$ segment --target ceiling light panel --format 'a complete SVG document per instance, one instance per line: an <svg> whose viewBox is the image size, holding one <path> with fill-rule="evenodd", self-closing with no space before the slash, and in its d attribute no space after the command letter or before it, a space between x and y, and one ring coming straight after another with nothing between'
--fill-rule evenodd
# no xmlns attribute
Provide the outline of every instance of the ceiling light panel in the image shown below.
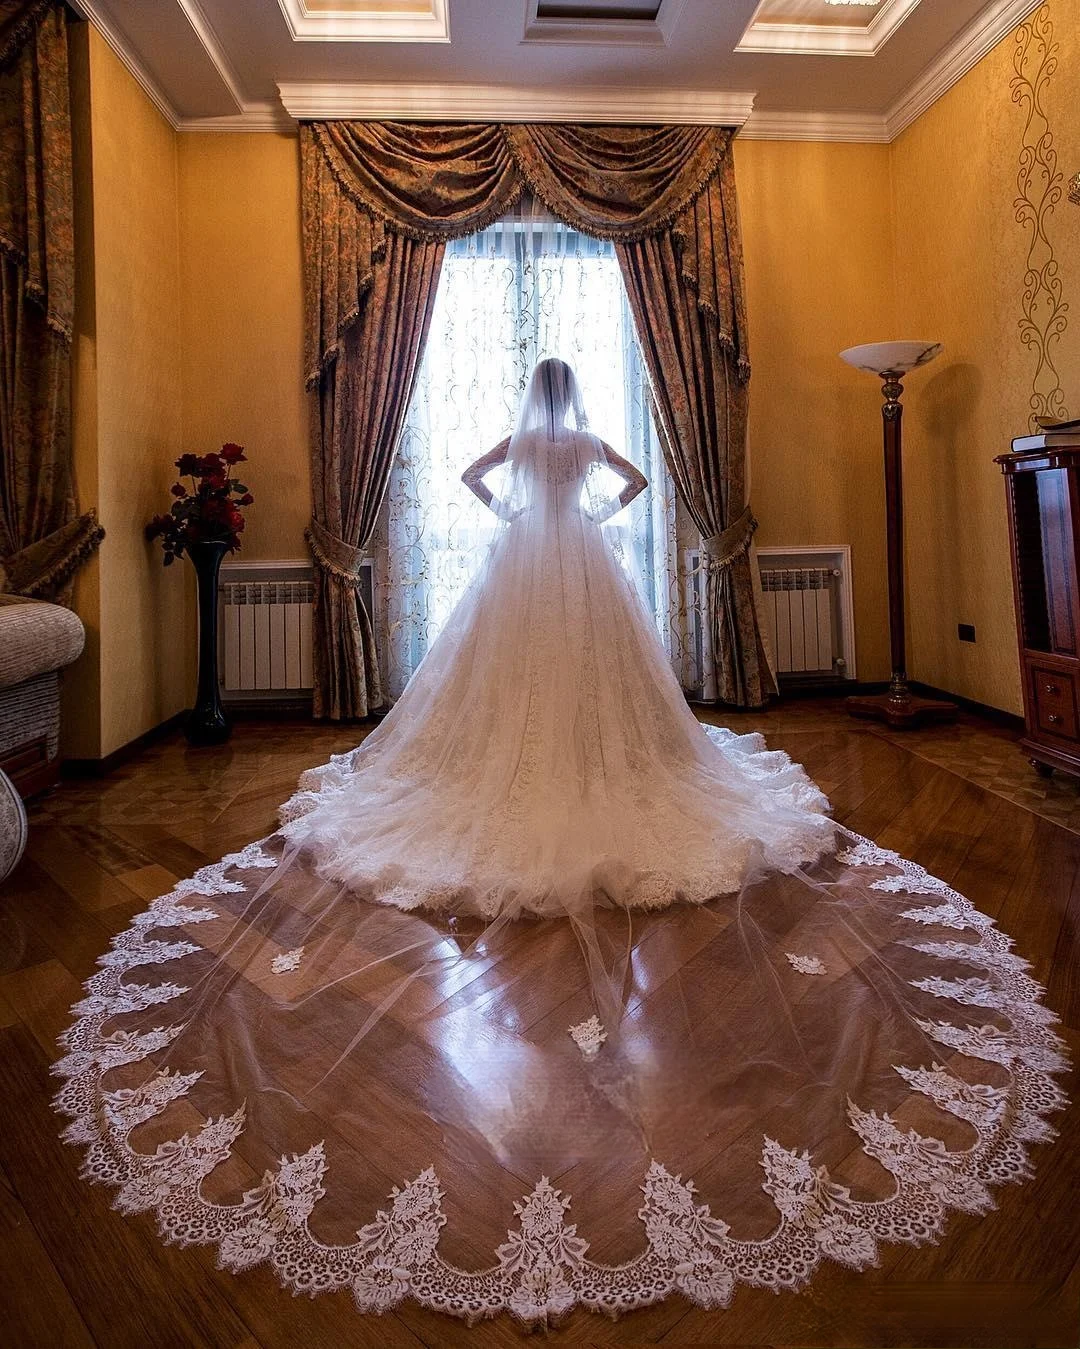
<svg viewBox="0 0 1080 1349"><path fill-rule="evenodd" d="M279 0L280 7L293 40L297 42L396 42L400 43L449 42L449 0Z"/></svg>
<svg viewBox="0 0 1080 1349"><path fill-rule="evenodd" d="M735 51L779 54L875 56L918 5L920 0L880 0L876 3L848 0L841 4L833 0L762 0Z"/></svg>

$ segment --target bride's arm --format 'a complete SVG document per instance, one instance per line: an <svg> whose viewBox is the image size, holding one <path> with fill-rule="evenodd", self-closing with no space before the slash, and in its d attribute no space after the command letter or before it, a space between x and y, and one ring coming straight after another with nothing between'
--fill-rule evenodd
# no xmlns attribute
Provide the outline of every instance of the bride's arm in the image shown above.
<svg viewBox="0 0 1080 1349"><path fill-rule="evenodd" d="M648 481L638 468L619 454L605 442L601 442L607 465L623 479L625 485L617 500L618 504L613 506L597 523L603 523L628 505L648 487Z"/></svg>
<svg viewBox="0 0 1080 1349"><path fill-rule="evenodd" d="M493 494L483 481L484 476L493 468L506 462L510 441L509 435L491 450L470 465L462 475L461 480L487 508L498 511Z"/></svg>

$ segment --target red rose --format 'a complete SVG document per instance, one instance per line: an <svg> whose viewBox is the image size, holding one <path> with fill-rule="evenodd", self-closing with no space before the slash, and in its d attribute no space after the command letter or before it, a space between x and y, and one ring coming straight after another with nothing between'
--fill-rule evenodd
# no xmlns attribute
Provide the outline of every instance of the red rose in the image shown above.
<svg viewBox="0 0 1080 1349"><path fill-rule="evenodd" d="M185 496L187 493L187 489L180 483L178 482L173 484L170 490L173 496L179 498Z"/></svg>
<svg viewBox="0 0 1080 1349"><path fill-rule="evenodd" d="M200 471L200 462L199 457L191 453L186 453L179 458L176 462L176 466L182 475L197 475Z"/></svg>
<svg viewBox="0 0 1080 1349"><path fill-rule="evenodd" d="M233 443L227 443L223 445L220 456L227 464L231 465L245 460L246 458L242 447Z"/></svg>

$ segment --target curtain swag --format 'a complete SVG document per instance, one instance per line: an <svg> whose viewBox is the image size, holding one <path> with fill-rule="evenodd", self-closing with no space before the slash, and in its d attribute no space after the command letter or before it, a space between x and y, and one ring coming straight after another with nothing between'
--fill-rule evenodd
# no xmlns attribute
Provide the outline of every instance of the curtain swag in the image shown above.
<svg viewBox="0 0 1080 1349"><path fill-rule="evenodd" d="M309 540L317 567L315 615L315 713L333 718L362 717L379 704L382 696L371 625L356 586L358 560L375 526L425 343L445 242L477 232L502 217L527 189L573 229L614 242L651 384L665 457L709 556L705 606L722 701L759 707L776 688L762 641L749 551L755 525L744 491L749 364L739 228L730 129L699 126L660 127L332 122L301 125L302 221L305 279L305 384L312 393L313 517Z"/></svg>

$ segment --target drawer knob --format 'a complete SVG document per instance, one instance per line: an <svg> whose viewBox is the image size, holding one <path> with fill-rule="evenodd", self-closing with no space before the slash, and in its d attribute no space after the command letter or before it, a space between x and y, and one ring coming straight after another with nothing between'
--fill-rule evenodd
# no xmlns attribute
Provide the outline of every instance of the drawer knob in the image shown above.
<svg viewBox="0 0 1080 1349"><path fill-rule="evenodd" d="M1060 688L1058 685L1051 683L1047 683L1044 687L1044 692L1049 695L1058 695L1060 692Z"/></svg>
<svg viewBox="0 0 1080 1349"><path fill-rule="evenodd" d="M1056 725L1061 723L1063 719L1059 714L1051 713L1048 717L1049 722Z"/></svg>

